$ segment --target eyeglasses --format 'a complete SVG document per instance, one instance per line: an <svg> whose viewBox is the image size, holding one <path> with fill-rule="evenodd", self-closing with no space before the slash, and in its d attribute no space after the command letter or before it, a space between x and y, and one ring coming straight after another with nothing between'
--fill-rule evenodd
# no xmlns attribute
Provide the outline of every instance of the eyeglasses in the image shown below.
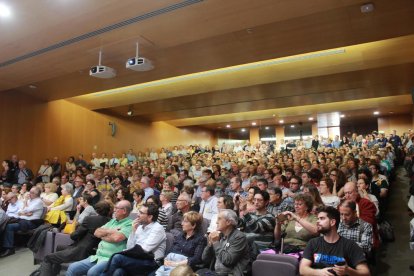
<svg viewBox="0 0 414 276"><path fill-rule="evenodd" d="M330 176L338 176L336 174L332 174L331 172Z"/></svg>

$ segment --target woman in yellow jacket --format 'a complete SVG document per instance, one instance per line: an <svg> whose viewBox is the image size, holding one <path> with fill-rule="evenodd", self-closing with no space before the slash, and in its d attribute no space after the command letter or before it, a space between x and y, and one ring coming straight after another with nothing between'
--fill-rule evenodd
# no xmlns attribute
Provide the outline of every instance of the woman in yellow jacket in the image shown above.
<svg viewBox="0 0 414 276"><path fill-rule="evenodd" d="M62 190L62 195L52 204L48 207L48 211L45 217L45 222L52 224L59 224L57 225L64 223L67 219L66 212L74 210L73 209L73 200L72 196L73 192L73 188L72 184L66 183L68 184L65 184Z"/></svg>

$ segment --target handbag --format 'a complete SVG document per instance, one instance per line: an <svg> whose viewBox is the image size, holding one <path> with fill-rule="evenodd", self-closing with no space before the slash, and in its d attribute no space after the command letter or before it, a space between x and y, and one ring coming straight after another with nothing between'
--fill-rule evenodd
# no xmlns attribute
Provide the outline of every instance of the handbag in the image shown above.
<svg viewBox="0 0 414 276"><path fill-rule="evenodd" d="M75 219L71 222L73 223L66 223L66 224L62 232L65 234L71 234L76 230L77 220Z"/></svg>

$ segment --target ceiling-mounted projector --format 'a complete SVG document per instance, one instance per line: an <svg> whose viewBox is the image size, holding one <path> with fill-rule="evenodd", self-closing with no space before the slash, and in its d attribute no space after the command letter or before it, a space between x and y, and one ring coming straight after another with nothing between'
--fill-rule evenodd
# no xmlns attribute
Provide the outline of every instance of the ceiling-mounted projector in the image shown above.
<svg viewBox="0 0 414 276"><path fill-rule="evenodd" d="M151 61L150 60L143 57L139 57L139 44L137 41L136 46L136 56L127 60L126 64L126 68L129 69L137 71L148 71L153 69L154 67Z"/></svg>
<svg viewBox="0 0 414 276"><path fill-rule="evenodd" d="M129 69L137 71L148 71L153 69L154 67L151 61L148 59L141 57L135 57L128 59L126 63L126 68Z"/></svg>
<svg viewBox="0 0 414 276"><path fill-rule="evenodd" d="M100 50L99 55L99 65L91 67L89 71L89 75L93 77L102 78L112 78L116 76L116 70L110 67L101 65L102 52Z"/></svg>
<svg viewBox="0 0 414 276"><path fill-rule="evenodd" d="M89 72L90 76L100 78L112 78L116 76L116 72L113 68L106 66L99 65L97 66L91 67Z"/></svg>

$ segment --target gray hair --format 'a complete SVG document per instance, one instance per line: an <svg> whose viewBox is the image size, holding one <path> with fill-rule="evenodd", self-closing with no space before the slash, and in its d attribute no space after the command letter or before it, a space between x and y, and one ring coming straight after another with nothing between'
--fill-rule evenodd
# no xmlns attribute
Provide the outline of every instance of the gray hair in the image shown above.
<svg viewBox="0 0 414 276"><path fill-rule="evenodd" d="M73 195L73 188L72 184L68 183L67 182L64 186L64 189L69 193L67 194Z"/></svg>
<svg viewBox="0 0 414 276"><path fill-rule="evenodd" d="M187 179L183 181L183 185L186 186L194 187L194 183L193 180L189 179Z"/></svg>
<svg viewBox="0 0 414 276"><path fill-rule="evenodd" d="M238 225L238 217L236 213L232 210L228 209L223 209L225 210L221 210L220 212L225 220L230 221L231 225L235 227Z"/></svg>

